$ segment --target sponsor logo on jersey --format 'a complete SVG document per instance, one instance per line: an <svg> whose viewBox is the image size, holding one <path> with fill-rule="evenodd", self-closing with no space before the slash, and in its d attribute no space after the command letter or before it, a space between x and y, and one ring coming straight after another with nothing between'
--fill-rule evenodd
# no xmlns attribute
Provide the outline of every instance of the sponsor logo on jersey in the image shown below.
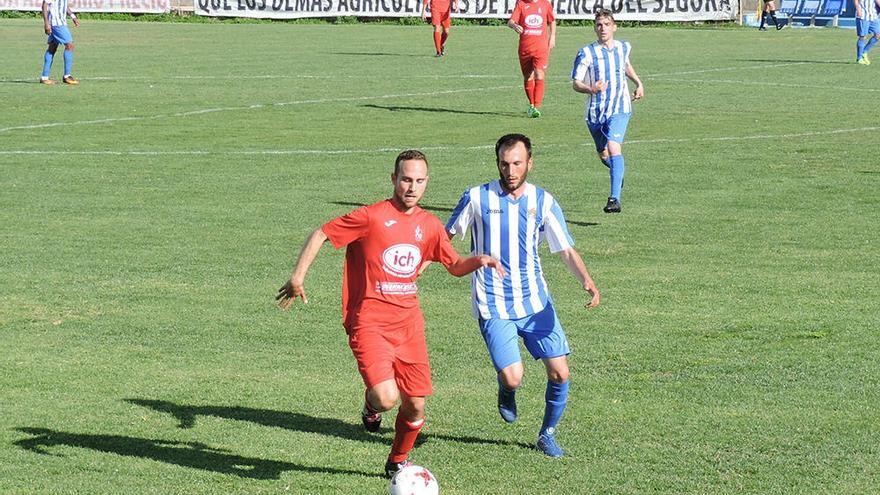
<svg viewBox="0 0 880 495"><path fill-rule="evenodd" d="M386 227L390 227L396 223L398 222L395 220L388 220L384 222L384 224Z"/></svg>
<svg viewBox="0 0 880 495"><path fill-rule="evenodd" d="M396 244L386 249L382 254L383 264L383 270L387 273L400 278L408 278L413 276L421 262L421 254L420 250L417 246L410 244Z"/></svg>
<svg viewBox="0 0 880 495"><path fill-rule="evenodd" d="M489 215L490 214L501 214L504 212L503 209L496 209L488 208L485 210L485 214Z"/></svg>
<svg viewBox="0 0 880 495"><path fill-rule="evenodd" d="M525 17L525 25L531 28L538 28L542 27L544 20L543 16L538 14L531 14Z"/></svg>

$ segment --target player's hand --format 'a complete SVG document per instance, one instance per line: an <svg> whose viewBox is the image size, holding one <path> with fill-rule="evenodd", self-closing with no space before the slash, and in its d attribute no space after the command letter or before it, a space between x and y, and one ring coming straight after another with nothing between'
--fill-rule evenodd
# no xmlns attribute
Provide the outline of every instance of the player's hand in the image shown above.
<svg viewBox="0 0 880 495"><path fill-rule="evenodd" d="M505 270L501 262L494 258L489 256L483 255L481 258L481 262L483 267L489 267L494 269L498 274L500 278L505 278L506 274Z"/></svg>
<svg viewBox="0 0 880 495"><path fill-rule="evenodd" d="M591 90L593 94L597 94L607 89L608 84L607 81L603 80L597 80L596 83L591 86Z"/></svg>
<svg viewBox="0 0 880 495"><path fill-rule="evenodd" d="M80 25L78 18L73 18L72 20L75 27L79 27Z"/></svg>
<svg viewBox="0 0 880 495"><path fill-rule="evenodd" d="M635 90L633 93L633 100L638 100L642 99L644 95L644 90L643 88L640 84Z"/></svg>
<svg viewBox="0 0 880 495"><path fill-rule="evenodd" d="M589 309L597 307L600 303L600 294L597 288L593 285L584 289L591 295L591 300L585 304L585 308Z"/></svg>
<svg viewBox="0 0 880 495"><path fill-rule="evenodd" d="M427 16L425 12L422 12L421 17L421 18L423 22L427 22Z"/></svg>
<svg viewBox="0 0 880 495"><path fill-rule="evenodd" d="M524 28L520 25L518 24L514 24L512 27L513 30L519 34L521 34L524 32Z"/></svg>
<svg viewBox="0 0 880 495"><path fill-rule="evenodd" d="M44 25L44 31L46 35L50 35L52 33L51 26L50 24L46 23Z"/></svg>
<svg viewBox="0 0 880 495"><path fill-rule="evenodd" d="M454 11L455 13L459 13L460 11L460 7L459 2L455 2L454 5Z"/></svg>
<svg viewBox="0 0 880 495"><path fill-rule="evenodd" d="M278 291L276 298L277 303L280 309L285 310L289 309L295 299L298 297L302 299L303 303L308 304L308 301L305 292L304 287L301 283L295 284L292 280L288 280Z"/></svg>
<svg viewBox="0 0 880 495"><path fill-rule="evenodd" d="M552 37L549 41L548 49L551 50L555 48L555 39L553 38Z"/></svg>

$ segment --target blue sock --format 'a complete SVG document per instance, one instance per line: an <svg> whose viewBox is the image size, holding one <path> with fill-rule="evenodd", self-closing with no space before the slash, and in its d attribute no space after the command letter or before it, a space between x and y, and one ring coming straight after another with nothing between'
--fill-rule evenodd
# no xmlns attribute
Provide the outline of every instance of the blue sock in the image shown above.
<svg viewBox="0 0 880 495"><path fill-rule="evenodd" d="M610 166L611 187L610 196L611 197L619 200L620 199L625 170L624 159L622 155L614 155L609 158Z"/></svg>
<svg viewBox="0 0 880 495"><path fill-rule="evenodd" d="M878 42L878 40L876 37L872 37L867 43L865 47L864 46L863 54L867 54Z"/></svg>
<svg viewBox="0 0 880 495"><path fill-rule="evenodd" d="M566 406L567 402L570 380L560 384L552 381L548 381L545 396L545 412L540 434L544 434L549 428L555 428L561 418Z"/></svg>
<svg viewBox="0 0 880 495"><path fill-rule="evenodd" d="M46 51L44 55L44 62L42 76L44 78L48 78L51 70L52 63L54 58L54 54L53 54L48 51Z"/></svg>
<svg viewBox="0 0 880 495"><path fill-rule="evenodd" d="M856 61L860 60L865 51L865 48L867 44L867 42L861 38L858 38L857 43L857 56Z"/></svg>
<svg viewBox="0 0 880 495"><path fill-rule="evenodd" d="M65 50L63 55L64 61L64 75L67 76L71 74L71 71L73 59L73 52L69 50Z"/></svg>

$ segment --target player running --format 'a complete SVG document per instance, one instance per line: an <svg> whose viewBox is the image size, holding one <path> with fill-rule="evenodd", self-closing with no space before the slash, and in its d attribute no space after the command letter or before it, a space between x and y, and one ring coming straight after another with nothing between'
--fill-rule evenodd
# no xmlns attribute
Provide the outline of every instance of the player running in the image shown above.
<svg viewBox="0 0 880 495"><path fill-rule="evenodd" d="M451 7L450 0L424 0L421 12L421 19L427 22L427 17L426 10L430 2L431 20L434 29L433 34L435 49L435 57L440 57L446 55L446 42L449 35L451 24ZM454 0L454 6L455 12L459 12L459 0Z"/></svg>
<svg viewBox="0 0 880 495"><path fill-rule="evenodd" d="M446 225L447 234L464 236L470 228L473 254L499 258L509 276L503 278L484 268L471 275L474 312L495 369L499 386L498 409L503 420L510 423L517 419L515 392L522 382L523 371L518 342L520 336L532 356L543 361L548 379L545 395L545 413L535 446L549 457L560 457L564 453L556 440L556 428L566 406L569 391L568 342L553 306L538 253L538 245L546 238L552 253L558 253L570 271L589 295L588 309L600 304L600 295L580 256L573 246L561 207L550 193L526 181L533 165L530 139L520 134L509 134L500 138L495 146L496 161L500 179L465 191Z"/></svg>
<svg viewBox="0 0 880 495"><path fill-rule="evenodd" d="M863 65L870 65L870 60L867 55L870 50L880 41L880 5L880 0L855 0L857 41L857 53L856 62Z"/></svg>
<svg viewBox="0 0 880 495"><path fill-rule="evenodd" d="M461 259L445 234L441 221L417 206L428 183L428 166L426 156L417 150L407 150L398 155L391 178L394 190L391 198L356 210L332 220L315 230L304 244L290 279L279 289L276 299L282 309L287 310L297 297L308 303L304 287L304 277L324 242L329 239L336 249L346 246L342 295L344 327L366 389L362 419L367 431L379 431L382 412L390 410L400 400L391 452L384 467L389 477L408 464L407 458L425 421L425 398L432 393L432 384L424 331L424 322L418 301L416 280L421 266L428 261L440 261L450 273L460 277L482 267L496 270L500 280L505 276L501 263L485 254Z"/></svg>
<svg viewBox="0 0 880 495"><path fill-rule="evenodd" d="M64 65L64 74L62 79L65 84L72 85L80 84L71 74L74 47L73 38L67 25L67 16L69 15L75 26L79 27L79 21L69 5L69 0L43 0L42 7L42 15L44 23L44 31L48 36L48 48L44 55L44 64L40 80L41 84L50 85L56 84L49 77L53 60L59 44L63 44L65 48L63 53Z"/></svg>
<svg viewBox="0 0 880 495"><path fill-rule="evenodd" d="M610 194L603 211L607 213L619 213L621 209L620 199L624 178L625 166L621 148L632 112L627 77L637 85L631 99L638 100L644 96L643 84L630 63L631 46L629 42L616 41L614 37L617 27L611 11L603 8L596 13L595 22L596 41L582 48L575 58L571 76L574 91L591 95L586 103L585 119L600 159L610 172Z"/></svg>
<svg viewBox="0 0 880 495"><path fill-rule="evenodd" d="M548 0L518 0L507 25L520 35L518 51L521 69L523 75L525 92L529 101L528 116L537 119L541 114L540 109L545 91L545 75L549 62L550 51L555 47L556 23L553 7Z"/></svg>
<svg viewBox="0 0 880 495"><path fill-rule="evenodd" d="M760 17L760 25L758 29L761 31L766 31L766 20L769 15L777 31L783 29L786 25L780 23L776 15L776 5L774 0L763 0L763 6Z"/></svg>

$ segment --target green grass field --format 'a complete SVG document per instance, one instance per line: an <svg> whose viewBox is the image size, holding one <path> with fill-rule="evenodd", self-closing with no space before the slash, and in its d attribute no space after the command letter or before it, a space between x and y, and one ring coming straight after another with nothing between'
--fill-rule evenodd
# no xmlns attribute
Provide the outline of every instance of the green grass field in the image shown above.
<svg viewBox="0 0 880 495"><path fill-rule="evenodd" d="M880 348L878 107L880 67L854 65L854 31L816 28L759 34L755 29L701 30L622 28L617 35L634 43L633 62L646 84L646 98L637 104L624 149L628 168L622 215L604 215L608 173L596 159L583 122L583 98L571 90L567 75L577 48L592 40L590 28L561 27L551 63L543 118L527 120L512 31L502 27L454 26L447 58L433 59L429 27L381 25L175 24L87 21L76 31L75 87L37 85L45 39L38 19L2 19L0 84L0 492L20 494L316 493L382 494L388 482L379 475L393 434L368 435L359 425L362 386L339 321L342 254L325 245L306 282L310 303L282 314L272 300L309 232L325 220L391 194L389 175L396 152L412 146L427 151L433 169L423 206L445 220L464 188L496 178L492 145L503 132L523 132L534 138L536 167L529 179L555 193L604 300L598 309L583 310L585 296L557 257L545 253L544 267L572 345L572 395L558 436L568 456L552 461L530 448L542 416L544 381L541 364L528 360L518 423L503 425L495 409L496 380L469 308L469 283L433 266L420 281L435 383L423 437L412 458L437 474L443 494L644 493L864 494L880 492ZM60 55L52 74L60 79Z"/></svg>

